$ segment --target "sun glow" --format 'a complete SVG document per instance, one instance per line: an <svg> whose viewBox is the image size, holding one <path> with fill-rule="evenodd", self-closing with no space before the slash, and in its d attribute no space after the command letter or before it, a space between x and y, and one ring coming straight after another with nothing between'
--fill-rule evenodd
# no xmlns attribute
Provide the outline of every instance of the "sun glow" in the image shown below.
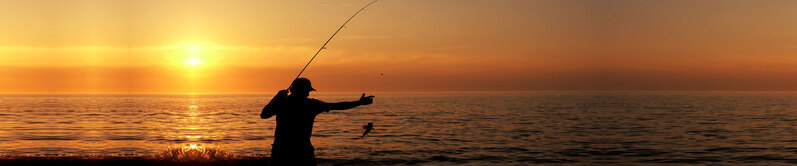
<svg viewBox="0 0 797 166"><path fill-rule="evenodd" d="M201 63L198 59L194 58L191 58L187 60L186 64L193 66L199 65Z"/></svg>
<svg viewBox="0 0 797 166"><path fill-rule="evenodd" d="M186 60L186 64L191 66L195 66L201 64L201 62L198 58L201 52L202 48L201 46L197 45L190 45L185 47L187 49L188 55L188 59Z"/></svg>

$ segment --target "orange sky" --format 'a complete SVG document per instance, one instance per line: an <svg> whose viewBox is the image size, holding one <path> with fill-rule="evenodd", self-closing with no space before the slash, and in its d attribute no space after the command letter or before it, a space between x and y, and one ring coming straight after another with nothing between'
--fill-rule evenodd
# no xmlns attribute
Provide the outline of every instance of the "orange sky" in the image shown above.
<svg viewBox="0 0 797 166"><path fill-rule="evenodd" d="M698 91L797 90L797 1L765 0L758 1L746 0L599 1L457 0L381 0L359 15L326 47L305 74L320 92L355 92L372 90L379 72L386 73L379 86L381 91L450 91L649 90ZM271 93L286 87L310 57L346 18L369 1L186 1L136 0L124 1L86 0L64 1L38 0L0 0L0 78L0 93Z"/></svg>

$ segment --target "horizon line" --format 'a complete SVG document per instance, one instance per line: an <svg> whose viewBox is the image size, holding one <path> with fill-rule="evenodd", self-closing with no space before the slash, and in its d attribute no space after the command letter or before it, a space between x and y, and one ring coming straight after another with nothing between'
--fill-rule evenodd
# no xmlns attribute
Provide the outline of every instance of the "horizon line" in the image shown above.
<svg viewBox="0 0 797 166"><path fill-rule="evenodd" d="M441 91L393 91L379 92L375 94L383 94L420 93L550 93L554 92L573 93L649 93L653 92L664 93L797 93L797 90L466 90L464 91L460 90L450 91L445 90ZM256 95L275 94L273 93L261 93L257 92L255 93L0 93L0 95ZM353 94L362 93L364 92L344 91L334 91L332 92L311 92L318 94ZM369 94L366 91L365 94Z"/></svg>

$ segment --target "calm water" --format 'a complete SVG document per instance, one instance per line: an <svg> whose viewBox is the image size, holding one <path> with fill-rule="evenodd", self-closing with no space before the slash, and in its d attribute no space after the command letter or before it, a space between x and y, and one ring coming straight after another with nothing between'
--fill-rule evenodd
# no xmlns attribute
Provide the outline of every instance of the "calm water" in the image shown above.
<svg viewBox="0 0 797 166"><path fill-rule="evenodd" d="M737 94L619 93L412 93L379 94L374 104L350 110L325 113L317 117L312 141L316 149L317 157L329 161L380 164L423 164L522 165L537 163L563 163L567 164L612 163L646 164L667 163L775 164L797 163L797 94L766 94L744 93ZM170 147L218 147L232 153L252 155L269 155L275 124L274 119L259 119L260 110L272 95L0 95L0 154L48 155L67 154L92 154L133 155L158 153ZM359 94L315 94L311 97L330 102L358 99ZM376 129L364 140L355 139L362 131L361 126L372 121Z"/></svg>

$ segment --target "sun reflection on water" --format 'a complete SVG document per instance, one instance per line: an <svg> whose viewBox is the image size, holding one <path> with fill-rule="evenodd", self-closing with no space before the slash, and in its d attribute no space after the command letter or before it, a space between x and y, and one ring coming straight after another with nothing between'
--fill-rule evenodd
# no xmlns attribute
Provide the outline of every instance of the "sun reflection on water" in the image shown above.
<svg viewBox="0 0 797 166"><path fill-rule="evenodd" d="M205 103L205 98L193 95L189 95L182 99L177 105L170 110L170 115L166 120L172 122L165 126L169 130L163 130L165 135L175 141L163 144L167 150L157 154L158 158L200 160L215 159L236 156L221 149L220 145L225 145L216 141L225 137L225 136L232 135L230 130L223 130L226 119L218 114L218 110L214 107L213 103Z"/></svg>
<svg viewBox="0 0 797 166"><path fill-rule="evenodd" d="M189 109L187 114L191 117L195 117L199 115L199 106L195 105L189 105L188 107Z"/></svg>
<svg viewBox="0 0 797 166"><path fill-rule="evenodd" d="M202 144L198 144L202 141L203 136L202 131L210 129L211 125L208 125L206 121L206 117L202 116L202 113L200 109L200 104L197 104L197 98L191 98L189 103L187 103L187 109L181 118L182 124L174 127L180 132L175 134L183 135L180 137L184 137L187 144L183 144L178 146L182 151L195 150L203 150L206 148Z"/></svg>

